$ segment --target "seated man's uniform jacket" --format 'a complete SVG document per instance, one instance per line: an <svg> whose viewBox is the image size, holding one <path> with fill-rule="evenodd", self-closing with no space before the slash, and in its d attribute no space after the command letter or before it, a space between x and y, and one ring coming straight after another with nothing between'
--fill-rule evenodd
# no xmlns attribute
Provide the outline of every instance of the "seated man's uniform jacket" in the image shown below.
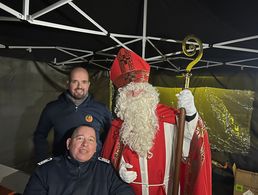
<svg viewBox="0 0 258 195"><path fill-rule="evenodd" d="M95 154L89 161L81 163L77 161L68 155L51 158L46 162L38 166L35 171L32 175L24 191L24 195L81 195L85 194L90 195L132 195L134 194L130 186L122 181L116 174L112 166L108 160L99 157Z"/></svg>

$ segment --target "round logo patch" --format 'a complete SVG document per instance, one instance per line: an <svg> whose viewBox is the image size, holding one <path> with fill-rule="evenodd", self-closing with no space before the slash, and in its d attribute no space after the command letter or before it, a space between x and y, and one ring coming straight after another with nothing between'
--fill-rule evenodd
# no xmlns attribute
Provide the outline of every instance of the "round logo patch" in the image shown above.
<svg viewBox="0 0 258 195"><path fill-rule="evenodd" d="M88 122L92 122L93 120L93 116L91 115L86 115L85 117L85 121Z"/></svg>

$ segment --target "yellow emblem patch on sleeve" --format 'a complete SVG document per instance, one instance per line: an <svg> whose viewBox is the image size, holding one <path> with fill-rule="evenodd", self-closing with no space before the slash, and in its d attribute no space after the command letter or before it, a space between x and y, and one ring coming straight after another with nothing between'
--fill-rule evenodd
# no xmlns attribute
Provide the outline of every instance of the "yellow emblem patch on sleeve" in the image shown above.
<svg viewBox="0 0 258 195"><path fill-rule="evenodd" d="M88 122L92 122L93 120L93 116L91 115L86 115L85 117L85 121Z"/></svg>

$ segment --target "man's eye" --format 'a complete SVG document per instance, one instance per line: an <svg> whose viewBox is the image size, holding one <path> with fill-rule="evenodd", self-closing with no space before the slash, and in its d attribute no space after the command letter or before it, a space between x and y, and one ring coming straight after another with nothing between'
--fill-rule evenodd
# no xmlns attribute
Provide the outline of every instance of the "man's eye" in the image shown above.
<svg viewBox="0 0 258 195"><path fill-rule="evenodd" d="M84 137L80 136L75 138L77 139L75 140L79 141L83 141L84 139Z"/></svg>
<svg viewBox="0 0 258 195"><path fill-rule="evenodd" d="M90 143L94 143L95 141L93 138L89 138L88 140Z"/></svg>

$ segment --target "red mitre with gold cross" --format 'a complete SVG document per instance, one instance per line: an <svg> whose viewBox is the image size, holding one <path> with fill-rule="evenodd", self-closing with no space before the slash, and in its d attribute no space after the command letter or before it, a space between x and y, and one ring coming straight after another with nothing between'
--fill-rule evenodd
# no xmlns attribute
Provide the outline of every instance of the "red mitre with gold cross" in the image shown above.
<svg viewBox="0 0 258 195"><path fill-rule="evenodd" d="M110 78L114 84L117 88L123 87L131 82L148 82L150 70L150 66L148 63L135 53L131 51L124 48L121 48L118 53L111 67L110 72Z"/></svg>

